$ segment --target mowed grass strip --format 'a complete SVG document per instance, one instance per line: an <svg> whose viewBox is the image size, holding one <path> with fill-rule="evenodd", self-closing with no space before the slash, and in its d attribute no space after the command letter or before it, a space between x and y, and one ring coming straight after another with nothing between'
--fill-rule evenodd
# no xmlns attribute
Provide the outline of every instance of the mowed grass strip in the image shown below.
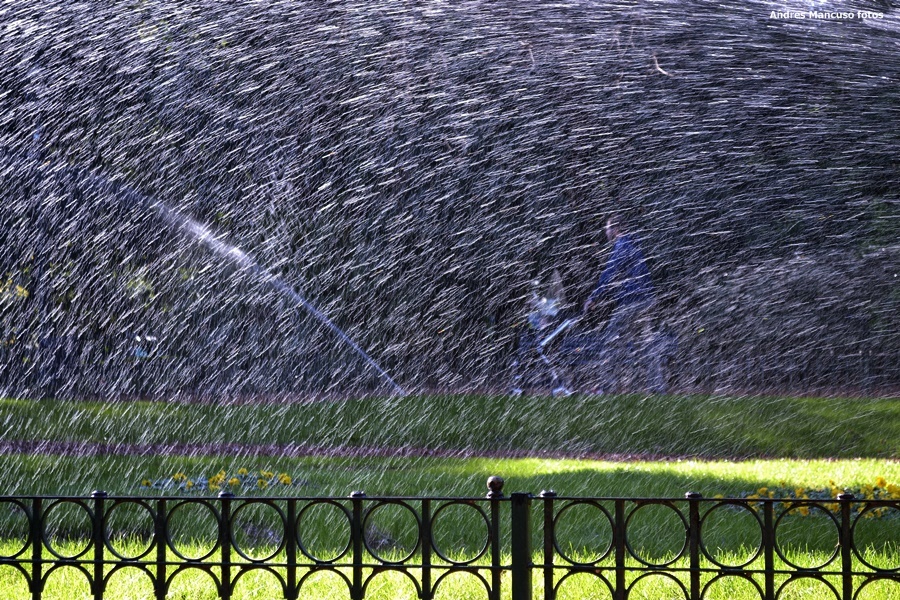
<svg viewBox="0 0 900 600"><path fill-rule="evenodd" d="M886 459L702 461L698 460L621 462L596 460L520 458L445 458L423 457L371 458L311 457L307 458L209 456L75 456L0 454L0 492L4 495L87 495L98 489L114 495L188 495L192 497L214 497L218 490L196 488L189 493L143 487L142 480L159 480L180 473L195 480L212 476L224 469L230 475L241 469L290 474L292 485L260 489L242 488L233 491L238 494L313 497L333 496L345 497L355 490L363 490L370 496L430 496L483 497L487 492L486 479L495 474L505 478L504 493L525 492L536 494L550 488L562 496L679 498L689 491L699 492L707 498L755 493L759 488L828 488L830 480L843 489L872 485L879 477L900 486L900 462Z"/></svg>
<svg viewBox="0 0 900 600"><path fill-rule="evenodd" d="M572 456L605 455L671 456L734 459L759 457L816 458L900 457L900 399L685 396L629 396L605 397L420 396L401 398L374 398L282 404L233 404L133 401L129 402L0 400L0 443L51 441L73 443L146 445L269 445L343 449L364 448L411 448L420 450Z"/></svg>

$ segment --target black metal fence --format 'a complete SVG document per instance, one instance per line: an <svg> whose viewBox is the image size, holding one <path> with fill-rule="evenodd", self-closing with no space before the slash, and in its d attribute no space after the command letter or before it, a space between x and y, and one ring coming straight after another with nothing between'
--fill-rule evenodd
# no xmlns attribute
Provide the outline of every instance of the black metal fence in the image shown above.
<svg viewBox="0 0 900 600"><path fill-rule="evenodd" d="M792 586L814 584L816 597L841 599L882 598L872 590L895 586L900 593L900 543L895 526L883 527L900 519L900 500L860 500L846 493L833 500L709 499L690 492L682 499L616 498L566 498L547 490L536 496L519 492L504 497L502 478L490 478L487 498L369 497L358 491L345 498L237 498L226 493L214 498L162 497L112 497L97 491L89 497L0 497L3 548L0 569L7 570L6 582L19 578L24 598L44 599L47 581L61 568L80 571L94 599L108 598L109 580L127 570L137 571L157 600L167 599L174 579L191 570L203 572L212 594L224 599L236 598L239 581L252 573L262 574L286 600L317 596L309 581L324 574L338 582L337 593L355 600L373 597L372 582L385 573L399 574L419 599L454 597L447 578L470 577L476 596L490 600L577 597L588 582L598 597L620 600L649 597L642 590L650 580L670 598L690 599L730 597L735 584L764 600L788 597ZM828 551L799 558L787 551L783 537L813 523L812 538ZM742 519L741 552L720 554L721 532L734 534L734 528L719 526ZM656 511L653 529L642 528L641 511ZM865 535L865 548L855 538Z"/></svg>

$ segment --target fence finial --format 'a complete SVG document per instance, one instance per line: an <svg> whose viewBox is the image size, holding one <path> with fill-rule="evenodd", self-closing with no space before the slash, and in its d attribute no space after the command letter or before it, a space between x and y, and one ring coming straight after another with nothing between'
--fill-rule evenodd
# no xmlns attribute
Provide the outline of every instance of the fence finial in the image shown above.
<svg viewBox="0 0 900 600"><path fill-rule="evenodd" d="M488 498L502 498L503 496L502 489L503 491L504 482L503 478L496 476L490 476L487 481L487 486L490 491L487 495Z"/></svg>

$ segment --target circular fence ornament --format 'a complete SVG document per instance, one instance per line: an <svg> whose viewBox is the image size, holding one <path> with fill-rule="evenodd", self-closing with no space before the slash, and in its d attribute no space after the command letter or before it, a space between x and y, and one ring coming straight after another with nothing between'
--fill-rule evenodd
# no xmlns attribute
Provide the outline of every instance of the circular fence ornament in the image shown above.
<svg viewBox="0 0 900 600"><path fill-rule="evenodd" d="M351 528L352 518L347 508L337 501L328 499L310 501L300 511L297 517L297 542L302 553L310 559L318 563L330 564L347 555L351 547Z"/></svg>
<svg viewBox="0 0 900 600"><path fill-rule="evenodd" d="M169 548L182 559L192 561L200 561L211 557L219 545L220 536L221 516L217 510L207 501L195 500L186 500L178 503L169 510L166 520L166 531Z"/></svg>
<svg viewBox="0 0 900 600"><path fill-rule="evenodd" d="M242 503L233 509L230 526L232 542L237 553L246 560L257 563L271 560L285 547L285 540L286 518L280 508L270 501L264 500L250 500Z"/></svg>
<svg viewBox="0 0 900 600"><path fill-rule="evenodd" d="M461 500L443 503L434 513L431 521L432 539L432 546L439 557L451 564L458 565L470 564L485 555L491 543L490 520L482 507L472 502Z"/></svg>

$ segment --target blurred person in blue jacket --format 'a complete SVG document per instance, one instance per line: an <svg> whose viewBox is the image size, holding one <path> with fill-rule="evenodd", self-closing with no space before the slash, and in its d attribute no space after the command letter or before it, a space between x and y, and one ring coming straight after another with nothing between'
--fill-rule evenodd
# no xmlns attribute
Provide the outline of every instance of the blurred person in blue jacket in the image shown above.
<svg viewBox="0 0 900 600"><path fill-rule="evenodd" d="M614 247L595 288L584 303L583 310L585 314L600 305L613 305L608 321L596 344L603 361L599 387L595 387L596 392L602 393L605 389L615 387L617 378L629 359L644 361L640 355L649 330L649 321L655 302L654 289L645 259L634 236L628 233L621 219L612 215L606 222L605 232L607 239Z"/></svg>

